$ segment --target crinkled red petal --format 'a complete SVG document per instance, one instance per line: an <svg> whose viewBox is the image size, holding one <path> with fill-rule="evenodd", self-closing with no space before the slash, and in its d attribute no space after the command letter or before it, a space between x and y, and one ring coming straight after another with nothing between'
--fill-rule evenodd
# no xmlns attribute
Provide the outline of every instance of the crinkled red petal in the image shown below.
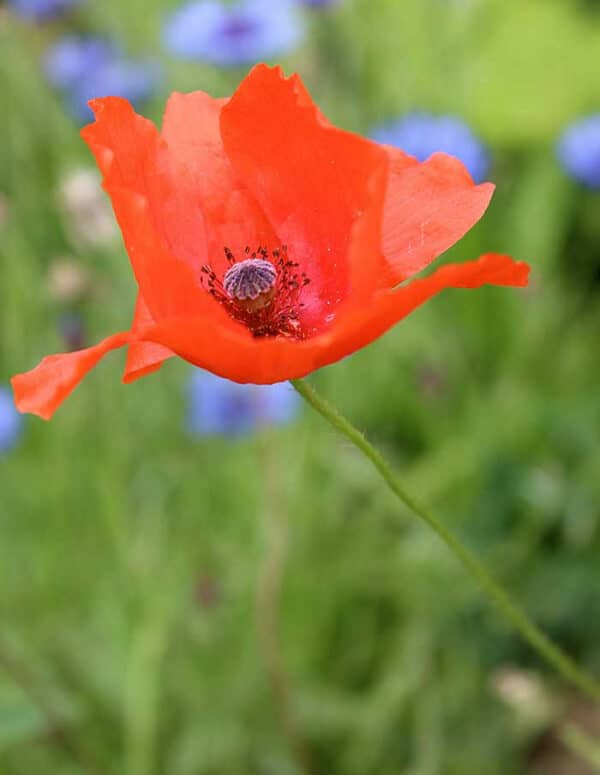
<svg viewBox="0 0 600 775"><path fill-rule="evenodd" d="M123 383L129 383L155 372L160 368L165 360L174 356L173 352L162 346L152 342L134 341L128 347L126 364L123 376ZM138 294L131 331L134 338L156 323L155 322L142 296Z"/></svg>
<svg viewBox="0 0 600 775"><path fill-rule="evenodd" d="M272 227L258 203L236 175L230 162L224 151L220 130L220 113L227 100L213 98L200 90L189 94L173 93L168 101L163 121L162 136L168 147L169 154L185 169L193 185L195 201L200 203L207 227L208 251L208 261L219 275L228 267L224 254L224 247L228 247L236 256L242 257L246 245L254 249L260 245L267 246L271 249L277 247L278 240Z"/></svg>
<svg viewBox="0 0 600 775"><path fill-rule="evenodd" d="M372 313L367 308L361 314L342 322L336 336L336 340L326 354L326 361L319 363L320 366L332 363L361 348L372 342L431 298L447 288L476 288L486 285L521 287L527 286L530 268L526 263L513 260L510 256L490 253L483 255L476 260L459 264L447 264L426 277L415 279L399 288L384 290L374 299Z"/></svg>
<svg viewBox="0 0 600 775"><path fill-rule="evenodd" d="M276 230L281 242L288 245L291 259L298 261L311 280L302 297L314 325L352 293L361 299L366 299L377 285L381 247L380 232L371 245L363 245L360 255L351 251L354 224L366 213L373 209L373 218L381 219L389 162L386 151L382 147L359 136L336 128L324 120L297 76L285 79L281 69L259 65L251 71L221 112L221 130L224 148L238 176L252 193Z"/></svg>
<svg viewBox="0 0 600 775"><path fill-rule="evenodd" d="M418 272L458 241L483 215L493 194L494 186L489 183L475 185L463 164L457 159L442 153L436 153L422 164L397 149L385 146L391 158L391 171L385 202L383 226L383 252L389 267L389 273L382 278L382 285L396 285Z"/></svg>
<svg viewBox="0 0 600 775"><path fill-rule="evenodd" d="M193 189L193 180L183 167L168 155L166 146L151 122L136 114L125 99L109 97L90 102L97 120L82 130L82 135L90 147L104 176L104 186L111 198L124 240L141 292L153 315L157 319L186 310L198 314L207 299L199 283L200 267L206 259L206 233L202 210Z"/></svg>
<svg viewBox="0 0 600 775"><path fill-rule="evenodd" d="M122 332L108 337L95 346L82 350L69 353L47 356L31 371L14 376L11 381L16 405L19 411L32 413L48 420L89 371L94 368L101 358L110 351L121 347L131 341L131 333Z"/></svg>

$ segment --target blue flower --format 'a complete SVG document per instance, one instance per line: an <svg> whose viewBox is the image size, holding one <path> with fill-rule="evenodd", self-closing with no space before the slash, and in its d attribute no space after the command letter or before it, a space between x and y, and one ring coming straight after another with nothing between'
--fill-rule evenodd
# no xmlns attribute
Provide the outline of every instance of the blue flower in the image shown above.
<svg viewBox="0 0 600 775"><path fill-rule="evenodd" d="M59 15L71 7L82 1L80 0L9 0L9 7L18 15L24 18L39 21L43 21L51 19Z"/></svg>
<svg viewBox="0 0 600 775"><path fill-rule="evenodd" d="M564 132L557 145L557 155L565 171L572 177L589 188L600 189L600 113L584 117L570 125Z"/></svg>
<svg viewBox="0 0 600 775"><path fill-rule="evenodd" d="M150 97L161 79L161 72L157 63L151 60L134 60L124 57L115 44L103 38L69 36L57 42L47 53L45 59L45 70L48 80L55 86L63 91L70 111L80 122L92 119L92 114L87 105L88 100L96 97L113 96L125 97L134 104L138 104Z"/></svg>
<svg viewBox="0 0 600 775"><path fill-rule="evenodd" d="M397 121L379 127L371 134L374 140L400 148L420 161L424 161L435 152L441 151L456 157L462 161L476 182L484 181L490 165L489 154L482 143L465 123L456 117L448 116L436 116L424 113L413 113Z"/></svg>
<svg viewBox="0 0 600 775"><path fill-rule="evenodd" d="M22 427L22 418L16 409L10 391L3 387L0 387L0 453L6 452L14 446L20 434Z"/></svg>
<svg viewBox="0 0 600 775"><path fill-rule="evenodd" d="M161 70L158 64L151 60L132 60L117 58L103 65L94 71L90 72L84 80L77 83L67 94L67 102L73 115L84 122L92 118L92 113L87 104L89 100L97 97L114 96L124 97L136 106L148 99L156 89L161 79Z"/></svg>
<svg viewBox="0 0 600 775"><path fill-rule="evenodd" d="M85 78L91 72L97 71L118 56L117 48L106 39L97 37L89 37L67 36L57 41L46 53L44 64L44 69L47 77L51 84L58 88L64 89L72 87Z"/></svg>
<svg viewBox="0 0 600 775"><path fill-rule="evenodd" d="M240 0L232 5L226 5L218 0L197 0L179 8L168 20L164 32L164 42L167 49L174 55L185 59L202 60L221 66L232 66L253 63L289 52L298 45L303 35L303 29L294 0Z"/></svg>
<svg viewBox="0 0 600 775"><path fill-rule="evenodd" d="M288 382L269 385L260 385L238 384L200 370L195 370L191 376L188 388L189 401L188 406L187 427L190 432L205 435L240 435L250 433L265 425L279 425L289 423L299 411L300 397Z"/></svg>

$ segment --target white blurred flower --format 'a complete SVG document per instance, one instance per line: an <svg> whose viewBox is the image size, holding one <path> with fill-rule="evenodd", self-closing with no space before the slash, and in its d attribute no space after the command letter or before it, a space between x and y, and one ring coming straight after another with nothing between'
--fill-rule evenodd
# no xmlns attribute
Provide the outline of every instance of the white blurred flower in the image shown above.
<svg viewBox="0 0 600 775"><path fill-rule="evenodd" d="M99 246L113 241L118 235L117 225L109 203L101 187L100 175L93 168L78 168L69 173L63 180L59 187L59 198L66 217L66 227L69 233L75 241L80 243Z"/></svg>
<svg viewBox="0 0 600 775"><path fill-rule="evenodd" d="M533 731L544 729L554 722L561 709L561 702L551 691L538 674L514 666L508 665L501 668L494 673L491 680L491 688L495 695L510 708L523 728Z"/></svg>
<svg viewBox="0 0 600 775"><path fill-rule="evenodd" d="M88 293L91 287L91 279L89 273L79 262L67 257L61 257L52 262L49 268L47 279L47 287L49 295L54 301L64 304L70 304L78 302Z"/></svg>
<svg viewBox="0 0 600 775"><path fill-rule="evenodd" d="M497 695L509 705L517 707L522 707L537 701L543 688L539 679L535 674L512 667L505 667L496 672L493 679L493 686Z"/></svg>

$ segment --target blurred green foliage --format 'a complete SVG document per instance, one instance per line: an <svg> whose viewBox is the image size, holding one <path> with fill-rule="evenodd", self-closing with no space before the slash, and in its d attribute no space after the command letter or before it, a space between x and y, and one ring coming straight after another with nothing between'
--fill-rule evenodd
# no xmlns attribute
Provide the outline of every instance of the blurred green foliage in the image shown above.
<svg viewBox="0 0 600 775"><path fill-rule="evenodd" d="M399 510L366 463L308 412L290 428L241 441L192 439L183 431L185 363L169 363L162 372L125 388L119 382L119 355L92 373L49 425L29 417L21 446L0 461L1 589L0 606L0 772L9 774L121 772L131 775L287 775L298 771L270 688L256 592L276 526L268 515L274 508L290 532L281 606L281 646L297 722L315 773L334 775L500 775L535 772L534 742L541 729L524 729L520 715L493 689L496 672L511 665L539 672L549 693L568 703L571 696L491 610L468 577L431 534ZM413 491L430 504L487 562L538 622L586 667L600 673L599 386L598 197L578 190L560 172L551 147L559 129L583 111L599 108L600 15L594 5L572 0L348 0L333 12L311 15L308 42L283 65L300 73L331 120L358 132L414 107L456 113L468 120L492 148L497 192L489 214L450 255L459 261L489 250L509 252L534 266L529 290L452 291L436 299L371 347L312 377L322 391L391 457ZM124 249L74 246L59 211L55 189L68 169L92 162L76 128L40 74L39 59L48 41L70 27L113 33L133 52L158 51L161 18L175 0L92 0L67 21L35 29L0 11L0 187L9 211L1 230L0 380L32 366L43 354L62 349L45 278L54 258L70 254L95 273L102 290L84 308L92 341L128 325L135 289ZM147 113L158 120L166 93L175 89L230 94L243 73L171 61L161 54L169 77Z"/></svg>

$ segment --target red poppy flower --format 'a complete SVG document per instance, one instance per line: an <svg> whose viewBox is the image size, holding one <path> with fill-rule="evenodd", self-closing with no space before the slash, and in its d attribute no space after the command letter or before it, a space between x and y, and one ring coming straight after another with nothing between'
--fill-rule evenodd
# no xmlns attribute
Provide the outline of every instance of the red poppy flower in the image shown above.
<svg viewBox="0 0 600 775"><path fill-rule="evenodd" d="M487 254L472 263L444 266L431 275L403 284L463 236L482 217L494 189L490 183L476 186L460 161L439 152L422 164L397 149L381 145L332 126L318 110L298 76L285 79L280 68L255 67L230 99L215 99L202 92L170 96L161 132L134 111L126 100L112 97L91 101L96 120L82 131L104 176L104 187L110 195L140 291L131 330L113 335L92 348L46 358L32 371L12 378L17 408L48 418L85 375L108 351L128 345L125 383L152 373L172 354L236 382L270 383L299 377L338 360L371 342L433 295L448 287L476 287L486 284L525 286L529 267L506 256Z"/></svg>

